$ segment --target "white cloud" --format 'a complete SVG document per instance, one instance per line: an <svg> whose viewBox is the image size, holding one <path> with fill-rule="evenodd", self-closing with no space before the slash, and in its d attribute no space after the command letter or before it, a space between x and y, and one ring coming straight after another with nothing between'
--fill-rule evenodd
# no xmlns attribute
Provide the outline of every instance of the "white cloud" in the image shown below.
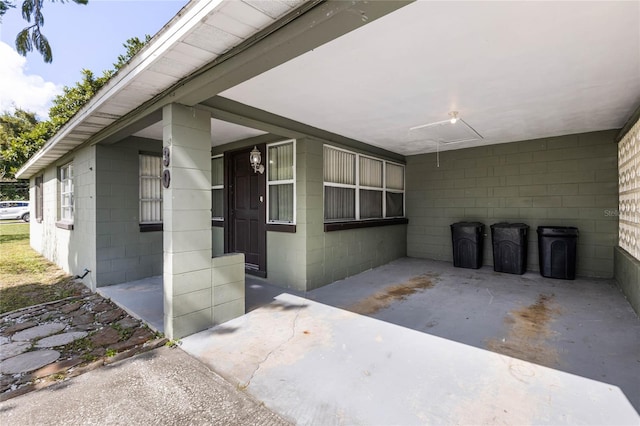
<svg viewBox="0 0 640 426"><path fill-rule="evenodd" d="M4 42L0 42L0 84L0 112L11 111L16 107L35 112L40 118L45 119L48 117L48 111L54 97L62 92L62 86L46 81L39 75L27 75L25 72L26 58L19 55L14 49Z"/></svg>

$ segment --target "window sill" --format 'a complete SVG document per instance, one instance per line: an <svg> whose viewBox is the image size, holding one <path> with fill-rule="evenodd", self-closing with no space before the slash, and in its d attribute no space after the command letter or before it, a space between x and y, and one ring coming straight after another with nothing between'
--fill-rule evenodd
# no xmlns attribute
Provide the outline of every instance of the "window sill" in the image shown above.
<svg viewBox="0 0 640 426"><path fill-rule="evenodd" d="M214 227L224 227L224 220L220 220L212 219L211 222L211 226Z"/></svg>
<svg viewBox="0 0 640 426"><path fill-rule="evenodd" d="M266 230L269 231L276 232L295 233L296 231L296 225L294 224L289 224L271 223L267 223L266 226Z"/></svg>
<svg viewBox="0 0 640 426"><path fill-rule="evenodd" d="M55 225L58 228L66 230L73 230L74 228L74 224L71 222L67 222L57 221Z"/></svg>
<svg viewBox="0 0 640 426"><path fill-rule="evenodd" d="M139 224L139 231L142 232L150 232L163 231L163 224L161 223L144 223Z"/></svg>
<svg viewBox="0 0 640 426"><path fill-rule="evenodd" d="M408 224L408 218L390 218L388 219L379 219L365 220L353 221L331 222L325 222L324 227L324 231L327 232L354 229L373 227L397 225L402 224Z"/></svg>

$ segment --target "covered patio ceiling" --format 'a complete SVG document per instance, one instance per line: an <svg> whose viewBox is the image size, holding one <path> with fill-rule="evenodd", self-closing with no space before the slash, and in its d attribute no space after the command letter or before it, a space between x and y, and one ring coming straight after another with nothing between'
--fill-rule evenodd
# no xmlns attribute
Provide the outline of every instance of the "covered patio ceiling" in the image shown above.
<svg viewBox="0 0 640 426"><path fill-rule="evenodd" d="M461 118L481 135L483 139L439 145L444 150L609 129L622 128L640 102L640 2L609 1L597 2L443 2L417 1L223 92L220 96L308 125L405 155L436 151L436 141L428 132L408 130L413 127L449 119L450 111L458 111Z"/></svg>

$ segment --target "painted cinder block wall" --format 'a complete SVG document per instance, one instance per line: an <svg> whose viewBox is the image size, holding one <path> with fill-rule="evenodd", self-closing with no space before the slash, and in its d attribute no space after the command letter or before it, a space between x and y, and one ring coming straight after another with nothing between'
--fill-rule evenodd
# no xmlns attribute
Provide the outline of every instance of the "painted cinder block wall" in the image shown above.
<svg viewBox="0 0 640 426"><path fill-rule="evenodd" d="M96 253L95 249L96 231L95 189L96 185L95 156L95 147L85 147L63 157L54 165L47 168L34 176L30 181L31 218L30 227L30 243L31 247L52 262L58 265L66 272L73 275L82 275L82 271L86 268L93 272L85 277L83 282L94 291L96 287ZM59 216L59 200L58 167L64 165L73 161L74 179L74 196L75 204L73 229L64 229L56 227ZM35 207L36 194L35 189L35 180L36 176L43 176L43 217L41 222L36 220Z"/></svg>
<svg viewBox="0 0 640 426"><path fill-rule="evenodd" d="M324 231L323 182L323 144L327 143L340 147L341 145L313 138L298 138L296 142L296 233L267 231L267 281L277 286L304 291L311 290L383 264L406 255L406 225L398 225L327 232ZM285 139L271 136L267 139L263 138L229 144L214 148L214 154L264 142L272 142ZM214 240L223 238L222 228L214 228ZM354 147L342 147L354 151ZM366 154L366 149L358 151Z"/></svg>
<svg viewBox="0 0 640 426"><path fill-rule="evenodd" d="M616 213L618 204L617 146L614 141L618 131L603 131L440 152L440 167L437 167L436 154L415 155L407 158L407 187L406 200L409 223L407 231L407 255L413 257L452 261L451 224L460 221L478 221L485 224L484 265L493 265L490 225L501 221L525 223L531 227L528 237L528 270L539 271L536 228L540 226L575 226L579 228L577 255L577 275L591 277L613 277L614 248L617 244L618 220Z"/></svg>
<svg viewBox="0 0 640 426"><path fill-rule="evenodd" d="M140 232L139 222L139 153L156 153L160 155L162 151L162 141L134 137L130 137L113 145L96 145L96 258L97 264L95 277L98 287L136 280L146 277L162 275L163 267L163 231Z"/></svg>
<svg viewBox="0 0 640 426"><path fill-rule="evenodd" d="M306 167L307 161L306 144L305 140L297 139L296 144L296 233L290 233L267 231L267 280L272 284L287 288L291 288L301 291L306 291L307 273L307 255L305 247L308 225L306 207Z"/></svg>
<svg viewBox="0 0 640 426"><path fill-rule="evenodd" d="M407 238L407 225L396 225L324 232L323 174L323 144L328 142L317 139L308 138L301 141L301 150L306 158L303 169L299 171L305 175L304 202L304 215L306 226L306 236L305 240L307 273L307 290L311 290L387 263L392 260L406 256ZM353 147L341 147L367 154L367 150L355 150ZM340 148L341 144L329 143Z"/></svg>
<svg viewBox="0 0 640 426"><path fill-rule="evenodd" d="M297 225L295 234L267 232L267 255L268 281L280 286L306 291L314 289L381 265L398 258L406 256L406 225L399 225L324 232L323 179L323 145L327 143L340 147L341 145L312 138L299 138L296 143ZM354 151L352 147L343 147Z"/></svg>

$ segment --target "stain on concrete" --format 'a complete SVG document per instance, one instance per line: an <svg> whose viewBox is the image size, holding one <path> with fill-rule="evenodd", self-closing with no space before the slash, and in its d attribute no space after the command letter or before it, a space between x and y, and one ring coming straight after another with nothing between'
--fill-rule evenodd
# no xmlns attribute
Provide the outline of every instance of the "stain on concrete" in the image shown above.
<svg viewBox="0 0 640 426"><path fill-rule="evenodd" d="M503 338L497 338L489 340L486 346L489 350L523 360L550 367L557 366L559 359L557 350L546 342L553 333L548 326L559 311L554 302L554 295L540 294L535 303L528 306L511 311L503 320L509 328L507 336Z"/></svg>
<svg viewBox="0 0 640 426"><path fill-rule="evenodd" d="M425 290L433 287L434 285L432 277L426 274L422 274L411 278L405 282L400 284L390 285L366 298L355 303L346 308L352 312L364 315L370 315L390 306L394 302L406 299L409 296L421 290Z"/></svg>

